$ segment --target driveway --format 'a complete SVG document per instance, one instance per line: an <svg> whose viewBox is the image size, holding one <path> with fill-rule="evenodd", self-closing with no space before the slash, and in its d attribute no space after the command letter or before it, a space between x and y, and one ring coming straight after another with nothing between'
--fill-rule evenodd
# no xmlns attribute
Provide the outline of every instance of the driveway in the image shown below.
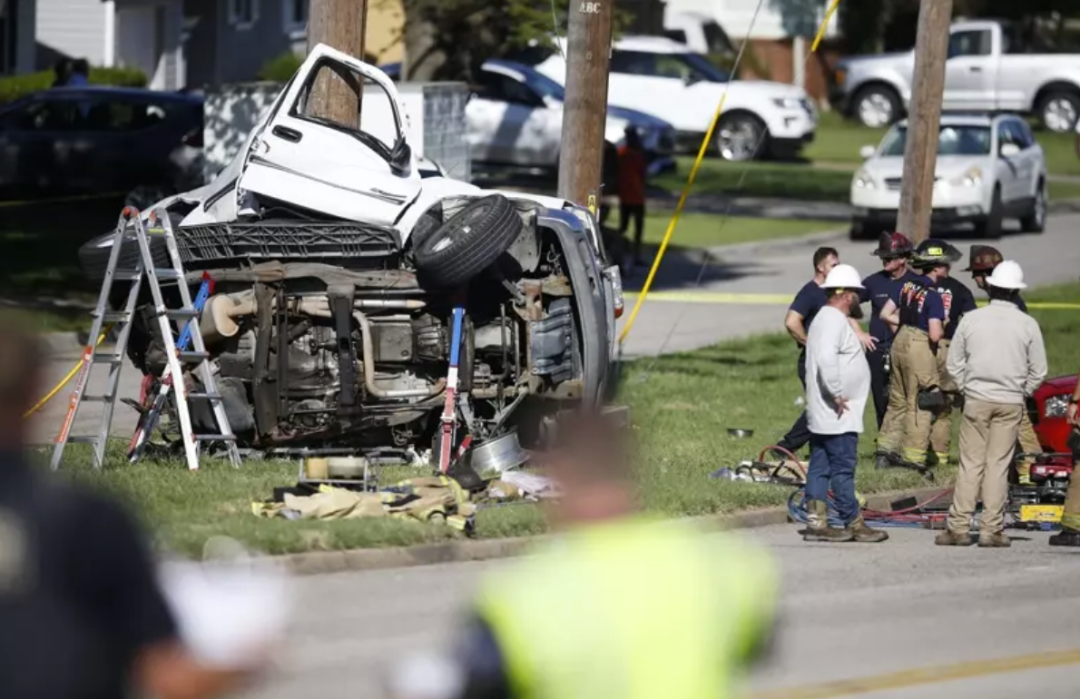
<svg viewBox="0 0 1080 699"><path fill-rule="evenodd" d="M753 530L748 534L771 547L783 567L784 583L781 630L776 657L752 676L753 694L802 699L842 696L888 699L917 696L923 699L1008 699L1037 696L1041 699L1072 699L1076 694L1080 615L1080 553L1048 548L1045 534L1012 533L1017 539L1009 550L945 549L932 545L932 531L892 528L890 541L880 545L804 545L790 525ZM254 695L262 699L348 695L356 699L379 698L380 680L390 663L452 640L456 621L479 576L498 563L460 564L303 578L299 582L304 617L298 621L276 682ZM892 691L838 693L819 684L868 677L867 689ZM1058 662L1071 663L1032 671L1053 651L1074 650ZM1006 658L1014 671L995 674Z"/></svg>

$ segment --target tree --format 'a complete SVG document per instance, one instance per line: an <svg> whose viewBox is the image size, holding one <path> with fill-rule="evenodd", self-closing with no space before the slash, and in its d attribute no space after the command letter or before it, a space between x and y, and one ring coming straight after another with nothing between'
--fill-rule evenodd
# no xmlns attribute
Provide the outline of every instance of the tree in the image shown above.
<svg viewBox="0 0 1080 699"><path fill-rule="evenodd" d="M505 57L517 50L524 49L532 45L553 48L553 35L565 36L567 0L401 0L405 17L403 36L406 56L403 77L408 80L470 80L483 62L491 58ZM628 24L627 14L617 11L613 21L616 31Z"/></svg>

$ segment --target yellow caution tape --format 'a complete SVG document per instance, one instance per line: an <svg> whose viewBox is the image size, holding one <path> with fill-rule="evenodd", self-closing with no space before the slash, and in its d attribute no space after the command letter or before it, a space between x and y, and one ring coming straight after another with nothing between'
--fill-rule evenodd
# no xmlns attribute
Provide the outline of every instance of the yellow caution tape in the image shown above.
<svg viewBox="0 0 1080 699"><path fill-rule="evenodd" d="M729 88L725 91L720 100L683 189L672 217L643 287L631 313L619 337L620 344L625 341L648 294L656 274L684 208L721 116L727 96L731 88L729 83ZM832 17L839 5L840 0L833 0L832 4L827 12L812 46L811 53L816 52Z"/></svg>
<svg viewBox="0 0 1080 699"><path fill-rule="evenodd" d="M38 411L60 392L65 385L79 372L85 362L85 354L62 380L32 407L23 414L23 419L26 419ZM103 342L108 333L108 328L101 333L94 346L95 348Z"/></svg>

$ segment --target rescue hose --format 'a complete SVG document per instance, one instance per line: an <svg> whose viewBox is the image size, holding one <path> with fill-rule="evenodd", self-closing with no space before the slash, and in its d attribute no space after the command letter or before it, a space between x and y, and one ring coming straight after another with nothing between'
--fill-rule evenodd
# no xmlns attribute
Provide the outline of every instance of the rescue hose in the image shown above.
<svg viewBox="0 0 1080 699"><path fill-rule="evenodd" d="M864 521L883 527L923 528L924 525L942 522L947 518L944 513L924 513L920 511L954 492L952 488L947 488L932 496L926 500L911 507L889 512L866 509L862 510ZM789 517L795 522L806 524L808 520L806 508L805 486L793 491L788 500ZM828 522L831 527L841 528L847 525L840 518L831 490L827 495L826 501L828 506Z"/></svg>
<svg viewBox="0 0 1080 699"><path fill-rule="evenodd" d="M22 418L27 419L42 408L59 393L66 384L79 372L86 360L84 355L60 382L32 407L23 414ZM108 334L110 328L106 328L98 338L94 345L94 349L101 344Z"/></svg>

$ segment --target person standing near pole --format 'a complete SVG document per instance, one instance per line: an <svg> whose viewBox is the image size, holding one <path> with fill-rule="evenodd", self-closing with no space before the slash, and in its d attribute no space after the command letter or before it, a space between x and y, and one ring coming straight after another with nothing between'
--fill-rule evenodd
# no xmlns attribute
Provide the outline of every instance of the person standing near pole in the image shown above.
<svg viewBox="0 0 1080 699"><path fill-rule="evenodd" d="M620 236L625 236L632 221L634 226L633 251L633 266L642 266L647 264L642 255L642 248L645 216L647 160L637 128L629 124L625 130L625 142L619 152L619 168L618 185L620 212Z"/></svg>
<svg viewBox="0 0 1080 699"><path fill-rule="evenodd" d="M1022 415L1019 438L1020 455L1016 463L1018 483L1025 486L1033 485L1029 474L1036 455L1043 451L1040 443L1034 431L1029 414L1025 411ZM1001 253L991 246L973 245L970 252L970 265L965 271L970 271L975 284L984 291L988 290L986 279L1003 260ZM1017 306L1024 313L1028 312L1027 306L1019 293L1013 298Z"/></svg>
<svg viewBox="0 0 1080 699"><path fill-rule="evenodd" d="M1008 547L1012 543L1003 533L1005 505L1008 493L1008 475L1026 401L1042 383L1048 371L1043 339L1038 323L1016 307L1015 296L1025 287L1021 266L1014 261L1002 261L987 280L991 300L990 305L967 314L961 321L952 345L947 368L964 397L963 418L960 434L960 468L948 519L948 530L938 535L934 543L945 546L971 545L970 526L981 491L983 506L978 543L982 547Z"/></svg>
<svg viewBox="0 0 1080 699"><path fill-rule="evenodd" d="M806 398L811 450L806 489L808 526L803 532L803 540L814 542L841 542L850 541L877 543L888 539L887 533L869 528L861 516L854 480L857 463L859 435L863 432L863 417L869 396L871 376L863 346L850 322L862 318L861 295L864 290L859 274L853 266L840 264L832 269L822 286L828 298L808 334L806 349ZM830 487L843 528L832 527L828 520L827 499Z"/></svg>
<svg viewBox="0 0 1080 699"><path fill-rule="evenodd" d="M943 299L937 288L953 261L953 249L940 241L928 240L919 245L911 263L922 274L905 283L900 292L899 303L887 302L880 315L891 327L898 327L891 353L890 402L878 443L879 455L877 464L879 468L899 466L927 473L927 452L935 409L941 409L932 400L935 396L940 398L940 380L936 356L939 342L944 338L947 313Z"/></svg>
<svg viewBox="0 0 1080 699"><path fill-rule="evenodd" d="M898 303L900 291L904 284L917 276L907 266L914 249L911 241L900 232L881 234L878 247L871 254L881 259L883 269L866 277L863 281L865 289L861 301L871 303L871 314L869 333L876 341L876 348L867 355L871 371L871 388L879 432L882 426L888 406L889 388L889 356L894 332L880 316L881 311L889 301Z"/></svg>

